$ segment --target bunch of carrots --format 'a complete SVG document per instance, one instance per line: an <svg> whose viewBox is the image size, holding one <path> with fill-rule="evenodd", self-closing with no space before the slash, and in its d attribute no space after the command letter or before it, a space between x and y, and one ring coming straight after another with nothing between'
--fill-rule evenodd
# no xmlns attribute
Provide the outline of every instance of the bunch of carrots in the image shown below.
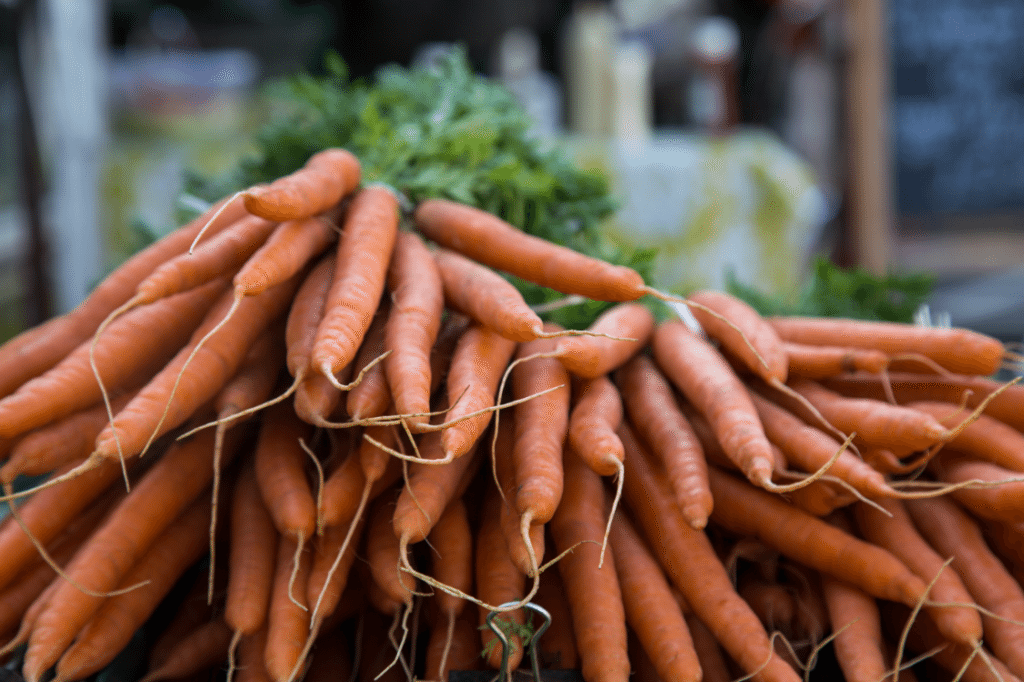
<svg viewBox="0 0 1024 682"><path fill-rule="evenodd" d="M527 666L531 649L545 668L579 668L587 682L749 679L797 681L829 642L848 682L913 678L912 660L962 679L1024 679L1024 415L1021 388L989 379L1012 356L997 340L963 329L806 318L764 318L734 297L708 290L677 299L647 286L638 274L521 232L487 211L439 198L410 207L388 186L362 184L358 159L344 149L327 149L290 175L225 198L197 219L137 254L102 282L81 306L0 346L0 479L12 511L0 527L0 650L28 681L88 679L109 664L140 630L149 638L145 680L229 678L237 680L446 679L450 670ZM500 272L573 296L617 303L585 330L567 330L545 322ZM691 311L697 324L657 320L641 298L669 299ZM538 639L529 604L546 608L552 624ZM45 478L25 491L15 489L28 476Z"/></svg>

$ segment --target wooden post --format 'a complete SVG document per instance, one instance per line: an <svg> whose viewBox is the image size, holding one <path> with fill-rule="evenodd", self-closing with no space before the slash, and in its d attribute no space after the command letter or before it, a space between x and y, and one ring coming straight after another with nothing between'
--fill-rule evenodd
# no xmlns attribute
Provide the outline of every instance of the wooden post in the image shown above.
<svg viewBox="0 0 1024 682"><path fill-rule="evenodd" d="M844 8L849 29L847 54L846 127L848 132L849 188L848 207L850 244L856 264L878 274L884 274L891 264L894 247L894 206L892 182L892 159L890 126L891 106L889 74L891 70L886 0L847 0Z"/></svg>

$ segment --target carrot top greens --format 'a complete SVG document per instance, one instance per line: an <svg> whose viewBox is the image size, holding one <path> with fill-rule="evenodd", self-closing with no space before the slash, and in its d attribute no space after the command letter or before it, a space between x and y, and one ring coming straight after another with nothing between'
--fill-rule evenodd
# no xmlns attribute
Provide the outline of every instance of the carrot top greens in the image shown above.
<svg viewBox="0 0 1024 682"><path fill-rule="evenodd" d="M229 192L285 175L300 167L314 152L330 147L344 147L359 157L365 183L383 182L401 191L413 204L431 197L443 197L488 210L527 232L599 258L638 269L646 277L652 250L627 250L602 236L596 226L616 208L605 176L578 168L564 149L531 133L531 118L508 90L498 82L473 73L462 49L455 49L428 67L406 68L391 64L380 69L371 81L350 78L345 63L334 53L325 59L326 76L302 74L284 82L281 110L255 137L255 154L244 160L227 178L192 178L186 190L210 201ZM609 304L589 302L555 312L548 316L566 327L580 328L590 323ZM529 304L544 303L562 296L536 285L515 281Z"/></svg>

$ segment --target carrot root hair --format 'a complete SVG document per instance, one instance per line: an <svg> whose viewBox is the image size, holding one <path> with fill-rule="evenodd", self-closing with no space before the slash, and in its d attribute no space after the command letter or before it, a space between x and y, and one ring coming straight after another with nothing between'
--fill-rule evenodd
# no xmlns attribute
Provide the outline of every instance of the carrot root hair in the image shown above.
<svg viewBox="0 0 1024 682"><path fill-rule="evenodd" d="M326 377L333 387L343 392L347 392L359 384L360 384L365 374L376 365L384 360L392 351L388 350L375 358L362 368L357 375L351 382L344 384L338 381L329 364L325 363L320 367L321 373Z"/></svg>

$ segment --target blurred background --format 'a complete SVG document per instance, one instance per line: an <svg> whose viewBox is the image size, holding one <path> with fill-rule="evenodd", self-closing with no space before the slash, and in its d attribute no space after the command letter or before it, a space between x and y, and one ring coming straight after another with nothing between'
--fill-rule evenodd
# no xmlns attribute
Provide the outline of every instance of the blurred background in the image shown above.
<svg viewBox="0 0 1024 682"><path fill-rule="evenodd" d="M1024 328L1024 51L1024 4L1011 0L488 0L0 0L0 334L3 338L77 304L103 274L149 238L174 226L185 170L222 173L246 154L251 136L272 114L267 85L301 70L320 72L325 50L337 50L353 75L370 77L382 63L413 65L454 44L464 45L475 70L505 82L534 117L537 133L569 148L581 164L606 172L622 207L605 228L624 240L660 247L656 284L683 292L698 286L721 286L729 276L781 295L798 287L815 255L872 272L926 272L936 277L931 309L949 313L951 322L1019 342Z"/></svg>

